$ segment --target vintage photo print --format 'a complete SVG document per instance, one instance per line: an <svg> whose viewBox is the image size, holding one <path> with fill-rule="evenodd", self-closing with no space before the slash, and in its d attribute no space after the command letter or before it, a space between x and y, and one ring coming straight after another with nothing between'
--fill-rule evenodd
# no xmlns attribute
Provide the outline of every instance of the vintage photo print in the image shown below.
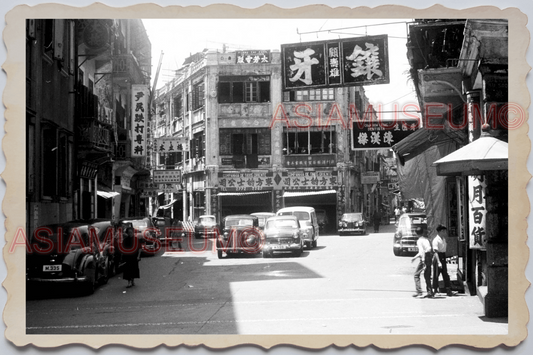
<svg viewBox="0 0 533 355"><path fill-rule="evenodd" d="M145 349L159 346L202 345L215 350L249 344L267 349L283 344L309 349L355 346L394 349L418 343L436 350L453 344L485 349L518 345L527 337L526 266L529 256L526 233L528 210L526 161L529 154L528 123L529 92L525 80L530 68L525 59L530 36L526 28L527 16L517 8L478 7L454 11L439 4L423 10L403 6L339 7L316 5L287 9L271 5L248 9L228 4L160 7L152 3L118 8L98 3L82 8L58 4L20 5L7 12L3 37L7 51L3 148L6 159L3 211L6 216L4 258L9 272L3 284L9 297L4 310L5 337L16 346L55 347L79 343L95 349L115 343Z"/></svg>

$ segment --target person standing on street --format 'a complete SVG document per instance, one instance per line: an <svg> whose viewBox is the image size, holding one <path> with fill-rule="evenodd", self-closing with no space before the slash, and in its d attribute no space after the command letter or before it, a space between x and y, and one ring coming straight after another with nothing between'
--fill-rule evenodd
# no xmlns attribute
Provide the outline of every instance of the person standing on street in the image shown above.
<svg viewBox="0 0 533 355"><path fill-rule="evenodd" d="M433 260L433 287L435 294L439 292L439 274L442 274L443 279L446 291L448 296L453 296L454 294L451 289L451 285L449 276L447 270L446 258L447 242L447 229L444 225L440 224L436 227L437 234L432 242L432 246L435 253Z"/></svg>
<svg viewBox="0 0 533 355"><path fill-rule="evenodd" d="M413 263L418 257L420 260L415 271L414 276L416 290L416 294L413 295L413 297L418 297L422 296L422 290L421 286L420 277L421 273L424 272L424 277L426 285L427 294L426 297L429 298L433 298L434 296L432 289L431 282L431 267L433 255L431 244L426 236L424 236L424 230L420 227L416 227L416 233L418 237L417 244L418 250L418 254L411 259Z"/></svg>
<svg viewBox="0 0 533 355"><path fill-rule="evenodd" d="M381 214L378 209L376 209L372 217L373 225L374 229L374 233L378 233L379 232L379 228L381 221Z"/></svg>
<svg viewBox="0 0 533 355"><path fill-rule="evenodd" d="M396 206L394 211L395 217L395 222L398 222L400 215L401 212L398 206Z"/></svg>
<svg viewBox="0 0 533 355"><path fill-rule="evenodd" d="M135 285L134 280L136 278L140 278L139 262L140 260L141 247L139 241L134 234L134 229L131 227L126 227L122 248L123 257L125 262L123 274L123 278L128 281L128 285L125 287L129 288Z"/></svg>

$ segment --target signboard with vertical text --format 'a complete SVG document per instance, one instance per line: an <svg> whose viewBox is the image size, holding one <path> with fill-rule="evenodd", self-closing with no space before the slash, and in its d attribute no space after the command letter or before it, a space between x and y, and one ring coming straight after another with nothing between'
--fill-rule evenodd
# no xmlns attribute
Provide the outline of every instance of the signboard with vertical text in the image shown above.
<svg viewBox="0 0 533 355"><path fill-rule="evenodd" d="M131 126L132 134L131 157L142 157L146 156L146 133L148 122L149 106L148 108L149 89L148 85L132 85L131 110Z"/></svg>

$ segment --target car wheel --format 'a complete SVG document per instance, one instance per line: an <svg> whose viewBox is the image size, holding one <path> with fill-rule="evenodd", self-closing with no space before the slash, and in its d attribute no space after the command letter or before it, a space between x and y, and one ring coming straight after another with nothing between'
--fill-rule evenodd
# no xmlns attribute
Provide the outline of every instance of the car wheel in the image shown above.
<svg viewBox="0 0 533 355"><path fill-rule="evenodd" d="M85 269L84 273L87 278L87 280L84 286L84 293L88 295L89 295L93 294L96 288L97 276L98 278L97 272L93 264Z"/></svg>
<svg viewBox="0 0 533 355"><path fill-rule="evenodd" d="M315 248L317 247L317 240L313 240L312 243L312 247Z"/></svg>
<svg viewBox="0 0 533 355"><path fill-rule="evenodd" d="M302 249L300 249L295 251L294 250L293 255L295 257L300 257L302 253Z"/></svg>
<svg viewBox="0 0 533 355"><path fill-rule="evenodd" d="M396 248L393 248L393 252L395 256L401 256L402 254L400 250Z"/></svg>
<svg viewBox="0 0 533 355"><path fill-rule="evenodd" d="M221 249L217 249L217 255L218 259L222 259L223 257L223 253Z"/></svg>

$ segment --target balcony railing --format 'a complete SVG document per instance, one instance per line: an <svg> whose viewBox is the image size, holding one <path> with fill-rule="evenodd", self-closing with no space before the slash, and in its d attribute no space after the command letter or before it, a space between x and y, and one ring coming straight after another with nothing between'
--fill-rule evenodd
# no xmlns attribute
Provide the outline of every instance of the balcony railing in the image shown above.
<svg viewBox="0 0 533 355"><path fill-rule="evenodd" d="M131 79L135 83L140 83L144 82L144 77L139 65L135 57L131 54L126 54L124 55L119 55L113 56L113 73L116 79Z"/></svg>
<svg viewBox="0 0 533 355"><path fill-rule="evenodd" d="M108 128L101 125L94 121L92 122L86 123L78 125L78 143L80 149L86 149L97 148L109 151L111 151L112 145L112 133Z"/></svg>

